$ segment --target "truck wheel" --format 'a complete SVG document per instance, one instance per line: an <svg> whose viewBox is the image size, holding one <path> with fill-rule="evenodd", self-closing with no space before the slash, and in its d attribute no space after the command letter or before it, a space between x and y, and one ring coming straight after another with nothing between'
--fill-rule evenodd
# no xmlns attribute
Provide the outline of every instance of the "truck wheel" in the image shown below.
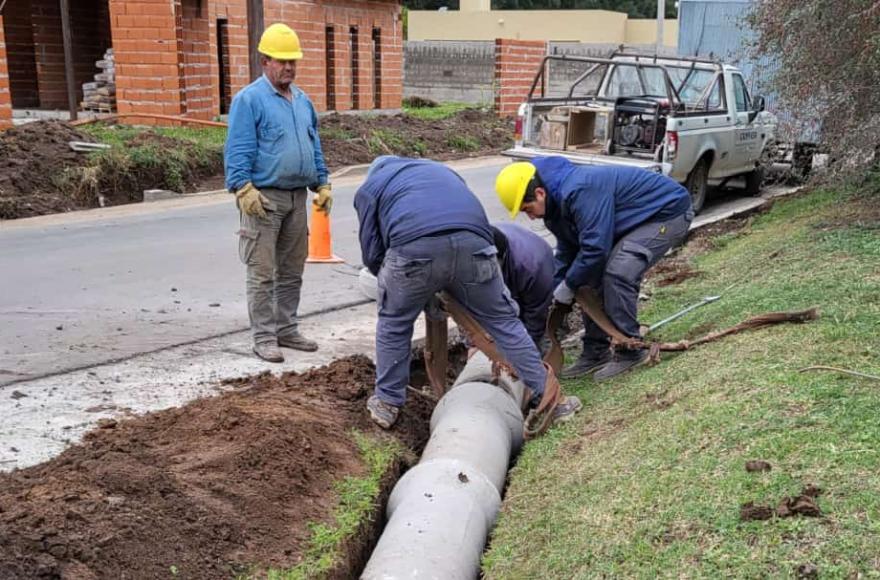
<svg viewBox="0 0 880 580"><path fill-rule="evenodd" d="M690 194L692 204L692 208L695 214L699 213L703 207L706 198L708 182L708 164L705 159L701 159L692 170L688 176L685 185Z"/></svg>
<svg viewBox="0 0 880 580"><path fill-rule="evenodd" d="M748 196L755 197L759 196L764 179L764 168L760 166L745 175L745 191Z"/></svg>

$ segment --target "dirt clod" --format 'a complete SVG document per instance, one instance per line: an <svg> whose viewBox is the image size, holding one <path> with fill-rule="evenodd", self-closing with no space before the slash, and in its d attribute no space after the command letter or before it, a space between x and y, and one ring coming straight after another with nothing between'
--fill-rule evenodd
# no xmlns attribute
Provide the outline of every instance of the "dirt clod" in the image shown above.
<svg viewBox="0 0 880 580"><path fill-rule="evenodd" d="M740 513L740 521L747 521L768 520L772 518L774 513L773 509L771 507L764 505L756 505L752 502L747 502L741 506Z"/></svg>
<svg viewBox="0 0 880 580"><path fill-rule="evenodd" d="M17 390L15 390L11 393L11 397L14 401L19 399L28 397L28 395Z"/></svg>
<svg viewBox="0 0 880 580"><path fill-rule="evenodd" d="M769 462L761 460L752 460L746 462L745 466L746 472L762 472L769 471L773 468Z"/></svg>
<svg viewBox="0 0 880 580"><path fill-rule="evenodd" d="M299 561L310 535L309 523L327 522L337 499L334 484L346 477L363 475L366 469L354 439L345 435L355 429L381 437L393 436L415 451L427 441L431 404L420 397L411 397L389 435L371 423L363 408L376 371L367 357L352 357L307 373L276 376L265 374L239 382L237 390L176 408L118 421L115 427L88 432L83 441L46 463L0 476L0 578L168 578L172 565L180 578L229 578L259 573L269 567L290 568Z"/></svg>
<svg viewBox="0 0 880 580"><path fill-rule="evenodd" d="M817 565L816 567L814 564L808 563L799 565L796 569L796 578L799 580L811 580L815 579L819 577Z"/></svg>
<svg viewBox="0 0 880 580"><path fill-rule="evenodd" d="M801 495L794 497L786 497L781 500L776 509L776 515L781 518L792 517L796 515L800 515L808 517L820 517L823 515L814 498L806 495Z"/></svg>

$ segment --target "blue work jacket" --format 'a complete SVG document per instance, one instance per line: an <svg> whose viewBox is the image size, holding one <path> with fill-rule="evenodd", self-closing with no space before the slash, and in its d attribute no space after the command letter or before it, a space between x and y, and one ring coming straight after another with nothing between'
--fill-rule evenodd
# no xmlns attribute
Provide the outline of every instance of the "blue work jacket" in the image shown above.
<svg viewBox="0 0 880 580"><path fill-rule="evenodd" d="M283 189L312 188L328 183L328 172L321 149L316 112L308 96L291 84L292 100L288 100L276 90L265 76L261 76L238 93L233 99L228 120L228 134L225 146L225 165L226 187L234 191L251 181L257 188L268 187Z"/></svg>
<svg viewBox="0 0 880 580"><path fill-rule="evenodd" d="M532 159L547 192L544 223L557 239L555 255L555 284L564 280L571 289L586 285L597 289L601 281L607 259L615 243L630 231L649 221L660 221L684 214L692 208L689 193L683 186L663 175L636 168L624 167L574 165L565 158L555 156Z"/></svg>
<svg viewBox="0 0 880 580"><path fill-rule="evenodd" d="M383 156L372 165L366 179L355 195L354 204L359 220L359 234L363 263L374 275L378 273L388 249L405 244L421 237L456 231L470 231L486 239L489 244L493 244L493 236L483 207L459 175L444 165L432 161L390 156Z"/></svg>
<svg viewBox="0 0 880 580"><path fill-rule="evenodd" d="M500 222L492 225L504 234L507 241L507 250L501 261L501 268L505 284L520 310L520 318L532 339L538 347L545 333L547 315L552 299L554 276L553 251L551 247L542 237L519 225L511 222Z"/></svg>

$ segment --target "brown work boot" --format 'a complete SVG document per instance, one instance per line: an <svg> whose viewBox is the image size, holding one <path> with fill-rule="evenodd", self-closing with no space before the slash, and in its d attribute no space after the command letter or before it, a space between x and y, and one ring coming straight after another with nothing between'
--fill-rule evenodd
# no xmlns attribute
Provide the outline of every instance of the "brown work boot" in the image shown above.
<svg viewBox="0 0 880 580"><path fill-rule="evenodd" d="M294 332L296 333L282 337L278 337L278 345L281 347L308 352L313 352L318 350L318 344L314 341L307 338L298 332Z"/></svg>
<svg viewBox="0 0 880 580"><path fill-rule="evenodd" d="M367 409L370 414L371 419L381 427L386 430L391 428L397 420L400 408L383 401L376 395L372 395L367 402Z"/></svg>
<svg viewBox="0 0 880 580"><path fill-rule="evenodd" d="M253 345L253 353L260 358L268 362L279 363L284 362L284 356L276 345L271 343L263 343Z"/></svg>

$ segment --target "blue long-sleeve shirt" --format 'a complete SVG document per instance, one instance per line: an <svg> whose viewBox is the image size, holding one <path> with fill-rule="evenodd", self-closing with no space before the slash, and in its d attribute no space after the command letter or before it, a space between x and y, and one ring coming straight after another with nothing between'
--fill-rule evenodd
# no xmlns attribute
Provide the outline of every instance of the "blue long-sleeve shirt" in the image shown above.
<svg viewBox="0 0 880 580"><path fill-rule="evenodd" d="M684 214L691 209L690 195L684 187L668 177L641 169L624 167L578 166L561 157L544 157L531 160L547 192L544 222L557 239L555 255L555 281L558 285L563 279L572 290L585 285L596 288L600 284L607 259L615 243L627 233L647 221L660 221Z"/></svg>
<svg viewBox="0 0 880 580"><path fill-rule="evenodd" d="M507 250L501 262L501 267L504 281L512 297L520 309L520 318L532 339L538 347L545 333L548 311L552 301L554 275L553 250L545 240L530 230L511 222L500 222L492 225L502 232L507 241Z"/></svg>
<svg viewBox="0 0 880 580"><path fill-rule="evenodd" d="M233 99L228 120L228 132L225 148L225 166L226 188L236 190L251 181L257 188L272 187L281 189L312 188L328 183L328 172L322 152L315 109L309 98L299 89L291 84L292 100L288 100L274 88L265 76L261 76L238 93Z"/></svg>
<svg viewBox="0 0 880 580"><path fill-rule="evenodd" d="M483 207L459 175L444 165L431 161L388 156L375 161L366 179L355 195L354 204L359 220L359 234L363 263L374 275L378 273L388 249L405 244L419 238L447 231L471 231L493 243L493 236Z"/></svg>

